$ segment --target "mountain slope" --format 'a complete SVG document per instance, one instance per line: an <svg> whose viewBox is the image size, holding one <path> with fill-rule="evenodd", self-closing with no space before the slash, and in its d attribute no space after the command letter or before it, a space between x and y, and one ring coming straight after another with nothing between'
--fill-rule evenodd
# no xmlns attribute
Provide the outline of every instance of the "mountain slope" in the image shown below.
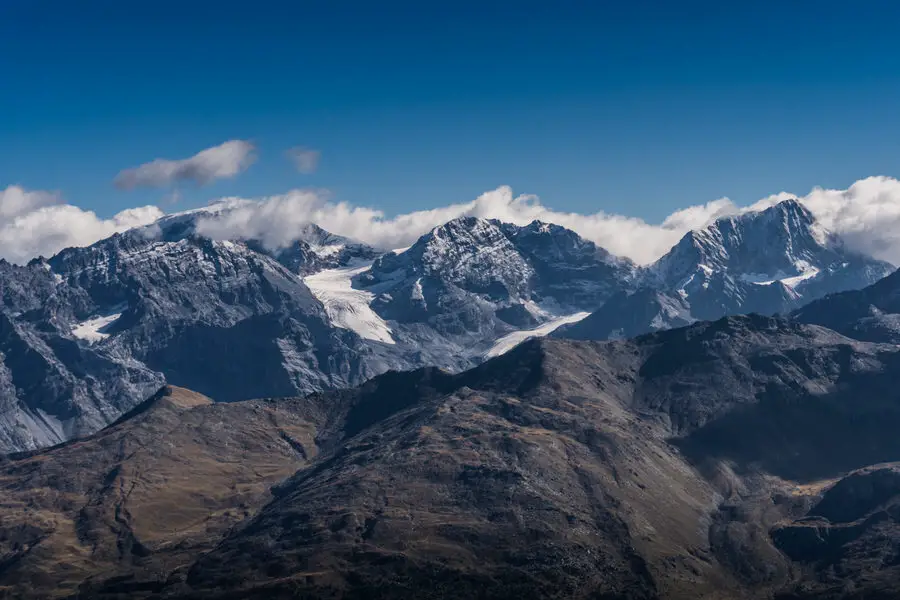
<svg viewBox="0 0 900 600"><path fill-rule="evenodd" d="M524 227L471 217L462 217L435 228L401 253L389 253L376 260L370 269L356 273L351 285L372 295L370 306L382 319L399 324L395 334L405 338L408 345L435 347L443 343L450 350L449 354L467 356L470 365L476 364L502 337L530 330L535 336L543 326L600 306L610 296L623 289L631 289L635 268L629 261L618 259L567 229L536 221ZM443 366L449 363L439 360L434 363Z"/></svg>
<svg viewBox="0 0 900 600"><path fill-rule="evenodd" d="M828 296L810 304L794 312L792 316L802 322L822 325L833 329L853 338L862 340L889 343L900 343L900 272L895 272L872 285L859 290L853 290Z"/></svg>
<svg viewBox="0 0 900 600"><path fill-rule="evenodd" d="M493 597L595 597L604 594L632 598L766 597L777 591L818 586L815 563L792 563L779 552L785 541L767 534L774 525L805 517L832 480L860 467L900 457L900 445L893 434L900 422L900 399L896 395L898 355L894 348L852 342L828 330L767 318L732 318L608 345L535 340L458 377L425 371L379 377L360 390L325 394L319 398L336 409L325 432L343 431L344 440L278 488L276 499L190 568L185 583L170 588L174 597L287 597L298 593L316 597L469 597L478 590ZM851 556L845 564L863 590L890 589L892 567L867 564ZM900 533L892 520L879 547L887 550Z"/></svg>
<svg viewBox="0 0 900 600"><path fill-rule="evenodd" d="M678 295L669 295L651 288L644 287L632 293L622 292L609 299L602 307L576 323L562 326L551 335L557 337L579 340L604 340L628 338L651 332L689 325L697 320L691 315L691 307L685 299Z"/></svg>
<svg viewBox="0 0 900 600"><path fill-rule="evenodd" d="M235 404L214 404L208 398L184 389L167 387L113 425L95 435L39 453L14 457L0 464L0 483L4 496L0 522L0 576L4 593L21 598L65 597L76 592L89 577L104 580L124 594L148 592L163 585L165 578L148 583L210 548L232 526L251 515L270 499L269 487L316 457L315 425L321 418L317 412L289 401L279 403L258 401ZM129 589L136 578L140 583Z"/></svg>
<svg viewBox="0 0 900 600"><path fill-rule="evenodd" d="M279 598L298 593L316 597L465 598L481 592L493 598L665 597L669 598L762 597L797 586L800 575L767 533L776 522L803 517L825 486L808 485L874 462L900 458L900 445L891 432L900 424L900 398L896 397L897 350L854 343L826 330L756 317L730 319L609 345L534 340L482 366L413 395L393 393L397 401L348 430L353 440L280 486L277 499L192 567L185 582L193 597L230 597L224 590L238 588L243 598ZM873 565L851 559L845 564L863 589L897 590L889 576L897 567ZM893 520L880 547L887 550L900 533ZM813 563L804 590L818 586ZM871 573L883 574L870 588Z"/></svg>
<svg viewBox="0 0 900 600"><path fill-rule="evenodd" d="M0 450L28 449L56 444L75 436L89 434L105 425L162 385L163 378L136 361L118 359L105 352L82 346L54 331L40 331L27 322L20 322L0 311Z"/></svg>
<svg viewBox="0 0 900 600"><path fill-rule="evenodd" d="M85 249L66 250L50 260L50 265L71 286L82 290L92 299L94 314L119 314L104 330L111 336L98 343L111 352L132 357L165 375L170 382L189 386L225 401L263 395L281 395L352 384L370 375L359 371L352 346L358 341L353 336L332 328L322 307L299 278L269 256L255 252L244 244L189 237L173 241L143 240L137 231L130 235L116 236ZM232 364L232 372L220 372L216 364Z"/></svg>
<svg viewBox="0 0 900 600"><path fill-rule="evenodd" d="M165 382L186 385L224 401L311 392L319 389L352 386L396 364L365 350L354 333L333 327L323 307L298 277L271 255L244 242L216 241L194 235L197 214L169 216L153 226L115 235L86 248L69 248L48 260L37 260L24 267L0 264L0 408L0 450L22 450L52 444L97 430L137 404Z"/></svg>

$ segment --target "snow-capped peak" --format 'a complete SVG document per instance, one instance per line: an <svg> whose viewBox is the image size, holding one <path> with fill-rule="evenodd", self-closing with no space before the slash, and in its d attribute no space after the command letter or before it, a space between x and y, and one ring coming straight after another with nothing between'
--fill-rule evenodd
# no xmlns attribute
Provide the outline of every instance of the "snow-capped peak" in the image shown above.
<svg viewBox="0 0 900 600"><path fill-rule="evenodd" d="M492 285L501 284L512 294L524 290L533 274L533 270L519 253L500 228L497 223L476 217L460 217L436 228L422 238L408 251L401 256L413 261L419 260L417 267L426 276L433 276L466 288L480 291L489 289Z"/></svg>
<svg viewBox="0 0 900 600"><path fill-rule="evenodd" d="M709 319L739 312L778 312L791 309L804 299L846 289L862 277L867 280L890 271L890 266L883 262L847 251L839 238L817 223L811 212L797 200L789 199L761 210L718 219L707 227L687 233L673 249L648 269L648 285L660 287L690 302L695 317Z"/></svg>
<svg viewBox="0 0 900 600"><path fill-rule="evenodd" d="M796 200L789 199L762 210L735 216L722 217L707 227L689 232L674 248L657 262L653 268L664 280L672 282L686 278L701 264L716 272L726 272L732 275L771 275L770 279L799 276L834 261L837 250L834 236L819 225L809 210Z"/></svg>

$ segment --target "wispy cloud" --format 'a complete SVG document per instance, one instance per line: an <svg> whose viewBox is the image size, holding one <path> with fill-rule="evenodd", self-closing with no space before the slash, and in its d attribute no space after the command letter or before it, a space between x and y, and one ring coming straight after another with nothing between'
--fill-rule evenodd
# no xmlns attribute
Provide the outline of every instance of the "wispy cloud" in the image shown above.
<svg viewBox="0 0 900 600"><path fill-rule="evenodd" d="M118 188L128 190L140 187L164 187L183 181L193 182L199 185L207 184L215 180L234 177L247 169L255 160L255 148L252 143L242 140L231 140L217 146L206 149L188 158L179 160L157 159L139 166L121 171L113 181Z"/></svg>
<svg viewBox="0 0 900 600"><path fill-rule="evenodd" d="M11 186L0 192L0 257L16 263L23 263L37 256L50 256L67 247L88 245L118 232L150 223L164 215L158 207L149 206L127 209L108 219L101 219L94 213L66 203L56 194L40 191L28 191L16 186Z"/></svg>
<svg viewBox="0 0 900 600"><path fill-rule="evenodd" d="M300 146L288 149L285 153L287 157L295 166L300 173L307 174L312 174L317 170L321 155L320 151Z"/></svg>

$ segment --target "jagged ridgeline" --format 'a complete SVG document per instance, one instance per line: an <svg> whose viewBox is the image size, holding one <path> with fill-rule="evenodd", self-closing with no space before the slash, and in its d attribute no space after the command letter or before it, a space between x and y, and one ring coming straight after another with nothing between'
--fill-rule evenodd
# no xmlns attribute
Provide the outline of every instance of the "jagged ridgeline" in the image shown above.
<svg viewBox="0 0 900 600"><path fill-rule="evenodd" d="M0 450L17 451L47 446L96 431L144 400L164 383L188 387L221 401L295 395L354 386L382 372L433 366L457 373L510 350L527 338L549 335L596 340L625 337L739 313L783 314L830 293L863 288L891 272L891 265L847 250L838 237L824 230L798 201L785 201L763 211L720 219L705 229L691 232L654 265L640 266L611 254L561 226L538 222L520 226L466 216L436 227L405 249L378 249L328 232L311 223L300 229L290 246L274 248L254 239L219 240L199 235L198 222L228 215L233 202L168 216L157 223L24 265L0 264Z"/></svg>

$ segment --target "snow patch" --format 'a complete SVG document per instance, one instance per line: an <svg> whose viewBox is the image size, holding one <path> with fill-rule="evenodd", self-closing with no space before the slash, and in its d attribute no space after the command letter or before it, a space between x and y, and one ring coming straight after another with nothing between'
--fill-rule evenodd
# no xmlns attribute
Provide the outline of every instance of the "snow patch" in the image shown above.
<svg viewBox="0 0 900 600"><path fill-rule="evenodd" d="M538 304L531 300L529 300L523 303L524 308L534 317L537 319L542 319L547 318L551 316L545 309L541 308Z"/></svg>
<svg viewBox="0 0 900 600"><path fill-rule="evenodd" d="M416 280L413 286L411 294L411 300L417 301L424 302L424 297L423 288L421 282L421 277Z"/></svg>
<svg viewBox="0 0 900 600"><path fill-rule="evenodd" d="M804 272L799 275L792 277L781 279L781 282L790 287L794 287L803 281L813 278L819 274L820 270L816 268L811 268Z"/></svg>
<svg viewBox="0 0 900 600"><path fill-rule="evenodd" d="M761 274L748 274L742 275L742 280L759 285L768 285L779 281L792 289L802 282L815 277L820 273L820 269L813 266L806 261L799 260L795 262L795 267L800 274L789 276L783 273L777 273L773 275Z"/></svg>
<svg viewBox="0 0 900 600"><path fill-rule="evenodd" d="M324 305L326 313L334 326L356 332L360 337L389 344L394 344L390 328L385 321L371 309L370 302L375 298L374 294L368 291L355 289L351 286L353 277L369 270L372 262L358 263L347 267L335 269L327 269L302 279L317 299Z"/></svg>
<svg viewBox="0 0 900 600"><path fill-rule="evenodd" d="M337 254L345 248L345 244L318 245L314 244L310 244L310 248L313 253L322 258L326 258Z"/></svg>
<svg viewBox="0 0 900 600"><path fill-rule="evenodd" d="M580 312L574 314L556 318L530 330L524 330L513 332L504 336L497 340L494 344L485 354L485 358L492 358L504 354L526 340L536 337L544 337L563 325L574 323L586 318L590 313L588 312Z"/></svg>
<svg viewBox="0 0 900 600"><path fill-rule="evenodd" d="M80 339L93 343L101 341L109 337L107 330L114 322L120 318L122 313L117 313L95 317L77 324L72 331L72 335Z"/></svg>

